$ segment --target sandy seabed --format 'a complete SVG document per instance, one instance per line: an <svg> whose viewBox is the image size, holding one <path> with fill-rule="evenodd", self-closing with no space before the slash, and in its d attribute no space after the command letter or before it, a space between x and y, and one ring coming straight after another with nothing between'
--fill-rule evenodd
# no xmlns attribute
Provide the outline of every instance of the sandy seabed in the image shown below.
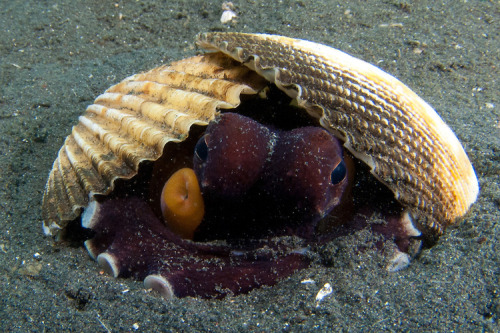
<svg viewBox="0 0 500 333"><path fill-rule="evenodd" d="M0 6L0 142L2 175L0 179L0 330L9 332L85 331L89 332L150 331L312 331L457 331L494 332L499 330L500 175L499 48L499 5L497 1L307 1L234 1L238 18L229 25L221 25L222 1L1 1ZM142 287L142 283L126 279L115 279L101 272L81 245L68 246L43 235L41 224L41 201L46 178L60 146L79 116L97 95L113 84L132 74L198 53L193 38L200 31L229 31L275 33L330 45L376 65L400 79L433 106L455 132L465 148L477 173L481 189L479 199L461 224L449 229L436 246L424 252L405 270L395 273L386 272L382 258L375 252L354 253L352 249L364 241L359 235L332 242L326 249L332 260L326 265L315 264L272 287L261 288L245 295L213 301L190 298L168 301ZM332 285L334 291L317 306L315 299L317 293L326 282ZM303 279L313 279L315 284L301 284Z"/></svg>

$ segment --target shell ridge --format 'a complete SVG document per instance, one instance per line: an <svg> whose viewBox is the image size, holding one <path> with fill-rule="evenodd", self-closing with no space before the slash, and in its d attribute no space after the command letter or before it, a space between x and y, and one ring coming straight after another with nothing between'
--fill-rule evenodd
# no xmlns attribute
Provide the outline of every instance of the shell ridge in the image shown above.
<svg viewBox="0 0 500 333"><path fill-rule="evenodd" d="M249 86L240 84L236 85L231 80L208 77L201 77L188 73L176 71L168 67L160 71L154 70L144 73L140 76L136 77L135 80L139 82L152 82L164 85L174 89L197 93L211 97L219 100L223 100L233 105L239 103L239 96L241 93L254 94L257 92ZM230 92L230 88L236 88L237 92Z"/></svg>
<svg viewBox="0 0 500 333"><path fill-rule="evenodd" d="M130 173L130 168L115 155L105 150L106 147L102 144L92 144L92 141L97 141L97 139L84 137L86 133L78 131L76 125L72 134L75 141L80 148L89 159L94 168L95 168L104 180L105 183L109 185L115 178L115 174L126 177ZM82 116L80 118L80 123L88 129L103 135L106 133L104 129L97 124L92 122L89 118Z"/></svg>
<svg viewBox="0 0 500 333"><path fill-rule="evenodd" d="M68 199L68 192L61 190L64 189L64 181L63 176L59 167L59 158L58 156L56 170L58 171L54 175L53 180L55 184L60 184L55 189L55 197L59 203L59 199L64 202L66 206L60 207L61 206L56 207L59 214L63 214L67 216L72 216L73 212L73 207ZM59 156L64 153L60 151L58 155Z"/></svg>
<svg viewBox="0 0 500 333"><path fill-rule="evenodd" d="M118 108L131 114L136 113L140 113L145 121L149 122L151 120L151 126L155 126L162 131L164 131L170 127L175 135L173 137L186 132L186 128L176 128L176 120L180 117L186 117L194 119L192 116L187 113L157 102L148 100L136 95L123 95L119 93L106 93L97 97L95 105L88 106L89 108L94 107L98 103L99 107ZM168 142L169 138L166 137L162 140ZM157 146L157 151L161 151L163 149ZM162 148L165 143L159 143ZM173 117L174 121L168 120ZM171 126L165 125L166 124L171 124Z"/></svg>
<svg viewBox="0 0 500 333"><path fill-rule="evenodd" d="M166 135L161 126L162 122L158 122L146 116L138 116L134 115L134 110L130 110L125 107L120 109L111 108L96 104L92 104L86 111L94 113L101 119L93 118L93 125L97 125L99 122L106 121L115 122L115 129L108 124L106 128L102 126L93 128L97 135L102 138L103 143L107 146L118 156L126 155L123 161L135 170L141 160L134 160L134 154L138 152L146 159L153 160L163 151L163 142L173 137Z"/></svg>
<svg viewBox="0 0 500 333"><path fill-rule="evenodd" d="M95 170L92 166L91 161L88 160L79 147L65 145L65 153L72 167L80 185L84 192L88 193L92 191L97 192L102 192L104 193L106 186L105 182ZM87 198L83 197L81 201L77 202L79 206L84 207L83 203L87 204ZM84 157L82 158L77 158L77 155ZM77 148L81 152L76 152ZM85 168L81 165L88 166ZM70 136L69 139L73 139Z"/></svg>
<svg viewBox="0 0 500 333"><path fill-rule="evenodd" d="M61 150L61 154L59 154L59 158L56 160L59 162L58 168L60 172L64 185L67 190L66 193L71 207L74 213L76 214L75 207L78 207L78 202L83 202L86 200L86 196L83 192L76 174L70 161L67 152Z"/></svg>

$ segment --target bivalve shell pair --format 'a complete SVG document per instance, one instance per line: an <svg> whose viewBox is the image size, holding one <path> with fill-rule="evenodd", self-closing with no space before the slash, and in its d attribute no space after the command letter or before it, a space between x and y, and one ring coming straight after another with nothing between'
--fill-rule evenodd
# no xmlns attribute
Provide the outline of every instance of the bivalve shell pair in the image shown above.
<svg viewBox="0 0 500 333"><path fill-rule="evenodd" d="M186 139L192 125L207 125L223 110L236 108L241 102L242 95L256 94L270 83L274 84L289 96L312 117L317 118L322 126L344 142L344 146L357 158L366 163L375 177L392 190L396 198L408 211L417 227L429 238L436 238L443 233L444 229L466 213L478 195L478 184L473 168L456 136L431 107L400 81L376 67L333 48L312 42L273 35L233 33L206 33L198 36L197 44L213 52L182 60L128 77L99 96L80 118L60 150L49 176L43 199L44 232L52 236L65 228L69 221L74 220L95 196L110 194L117 179L129 179L137 175L141 161L154 161L161 157L167 142L180 142Z"/></svg>

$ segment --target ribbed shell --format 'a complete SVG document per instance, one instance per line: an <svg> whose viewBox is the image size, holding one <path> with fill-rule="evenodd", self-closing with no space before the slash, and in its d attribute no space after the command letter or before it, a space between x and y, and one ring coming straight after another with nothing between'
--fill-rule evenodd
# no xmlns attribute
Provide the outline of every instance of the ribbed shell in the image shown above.
<svg viewBox="0 0 500 333"><path fill-rule="evenodd" d="M346 146L355 156L369 165L373 174L393 191L396 197L411 213L420 230L431 237L440 235L447 226L463 216L478 196L478 184L474 171L459 141L451 130L430 106L400 81L376 67L335 49L316 43L279 36L235 33L208 33L198 36L198 44L208 49L223 52L190 58L135 75L110 88L89 107L63 145L51 171L44 195L43 207L44 229L47 234L52 234L77 217L93 195L110 193L117 178L129 179L137 173L140 161L159 159L166 143L184 141L192 124L205 125L215 117L218 109L235 108L240 102L240 94L254 94L270 81L293 98L313 116L319 118L322 125L344 141Z"/></svg>
<svg viewBox="0 0 500 333"><path fill-rule="evenodd" d="M216 53L189 58L139 74L134 75L111 87L94 101L83 114L60 150L51 170L44 194L42 210L45 234L54 234L72 220L78 217L83 207L87 206L89 199L94 195L111 193L116 179L128 179L137 174L140 162L147 160L152 161L156 160L161 156L166 143L183 141L187 138L190 127L194 124L206 125L213 120L219 109L229 109L240 105L240 94L254 94L266 85L266 81L255 73L221 53Z"/></svg>
<svg viewBox="0 0 500 333"><path fill-rule="evenodd" d="M333 48L307 41L272 35L231 33L206 33L198 36L198 44L205 48L220 51L241 62L275 84L293 98L311 114L319 118L323 126L345 141L345 147L358 158L369 165L373 174L393 191L397 199L410 210L421 231L432 236L439 236L447 226L465 214L478 195L478 183L472 166L462 146L452 131L431 107L400 81L376 67Z"/></svg>

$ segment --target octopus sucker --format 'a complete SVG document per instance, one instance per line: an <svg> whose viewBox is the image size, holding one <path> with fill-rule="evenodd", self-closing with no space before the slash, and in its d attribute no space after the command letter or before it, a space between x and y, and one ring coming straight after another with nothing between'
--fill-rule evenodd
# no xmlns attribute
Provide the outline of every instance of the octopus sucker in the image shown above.
<svg viewBox="0 0 500 333"><path fill-rule="evenodd" d="M204 204L197 178L193 170L188 168L182 168L174 173L164 185L161 195L161 206L162 214L166 222L170 229L178 234L183 238L192 239L194 232L198 227L202 220L204 215Z"/></svg>
<svg viewBox="0 0 500 333"><path fill-rule="evenodd" d="M373 248L388 253L387 271L396 271L409 265L410 259L426 245L431 246L449 225L462 218L475 200L479 190L476 175L458 139L433 108L397 79L374 66L331 47L308 41L273 35L214 32L199 34L197 43L211 52L176 61L129 77L108 89L89 106L61 147L47 181L42 206L44 234L82 238L90 256L113 277L143 280L145 287L155 290L168 299L183 297L219 298L245 293L264 285L270 286L311 264L311 252L318 245L361 231L374 236ZM366 244L359 244L359 251L366 250Z"/></svg>

